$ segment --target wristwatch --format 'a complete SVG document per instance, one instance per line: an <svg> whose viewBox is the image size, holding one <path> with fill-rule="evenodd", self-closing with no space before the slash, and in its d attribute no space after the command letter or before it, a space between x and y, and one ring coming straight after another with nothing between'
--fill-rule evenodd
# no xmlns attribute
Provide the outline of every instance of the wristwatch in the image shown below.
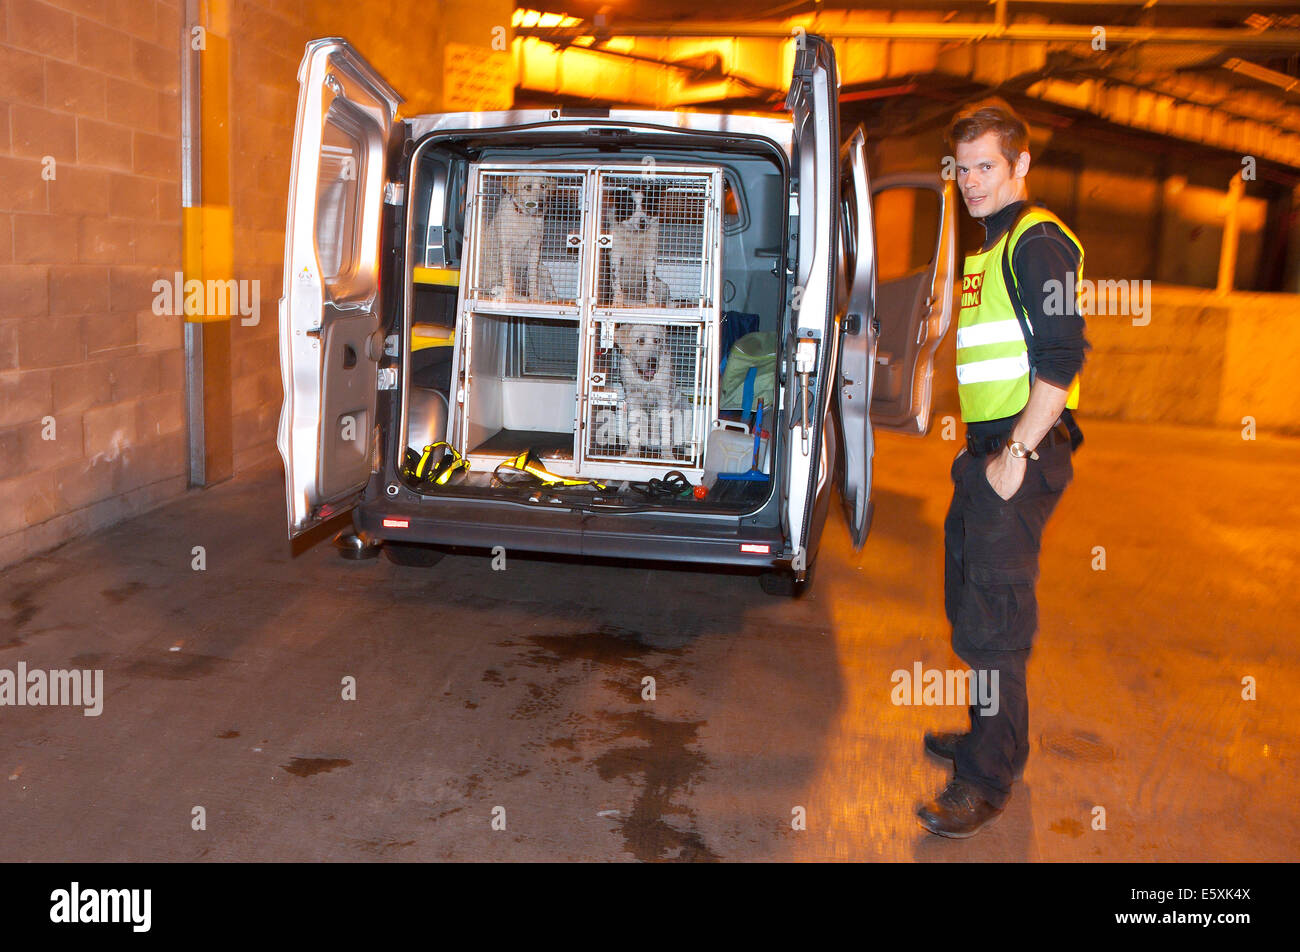
<svg viewBox="0 0 1300 952"><path fill-rule="evenodd" d="M1028 448L1025 443L1018 441L1011 441L1006 445L1010 455L1014 458L1027 458L1035 460L1040 459L1035 450Z"/></svg>

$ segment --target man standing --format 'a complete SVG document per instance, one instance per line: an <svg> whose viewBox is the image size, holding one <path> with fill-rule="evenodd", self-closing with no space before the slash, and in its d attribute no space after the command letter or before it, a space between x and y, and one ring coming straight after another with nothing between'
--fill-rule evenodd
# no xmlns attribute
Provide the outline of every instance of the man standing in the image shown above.
<svg viewBox="0 0 1300 952"><path fill-rule="evenodd" d="M917 809L922 826L934 833L954 838L972 836L1001 813L1030 751L1025 667L1037 625L1035 586L1043 528L1073 474L1071 454L1082 438L1070 412L1078 404L1078 374L1084 361L1084 325L1076 303L1075 286L1083 265L1083 248L1077 237L1052 212L1028 202L1029 139L1027 126L1006 103L994 98L960 111L947 132L956 160L957 183L968 212L986 228L982 250L965 258L956 347L958 390L967 443L953 462L954 495L945 522L945 605L955 651L975 672L985 671L998 692L997 707L971 708L969 734L926 733L925 749L955 762L954 778L935 799Z"/></svg>

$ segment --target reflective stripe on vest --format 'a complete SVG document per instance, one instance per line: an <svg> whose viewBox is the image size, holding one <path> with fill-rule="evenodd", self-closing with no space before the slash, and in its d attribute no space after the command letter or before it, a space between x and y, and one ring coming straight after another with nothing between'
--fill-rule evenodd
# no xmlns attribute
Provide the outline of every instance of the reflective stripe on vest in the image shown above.
<svg viewBox="0 0 1300 952"><path fill-rule="evenodd" d="M967 256L964 266L956 346L956 365L959 397L963 421L974 422L1005 418L1019 413L1028 401L1030 383L1028 349L1002 274L1003 246L1010 240L1013 248L1027 228L1045 221L1057 224L1078 250L1079 258L1076 280L1082 279L1083 269L1083 248L1076 236L1053 214L1042 207L1032 207L1023 214L1014 228L987 251ZM1078 407L1079 381L1077 375L1070 388L1066 405L1070 410Z"/></svg>

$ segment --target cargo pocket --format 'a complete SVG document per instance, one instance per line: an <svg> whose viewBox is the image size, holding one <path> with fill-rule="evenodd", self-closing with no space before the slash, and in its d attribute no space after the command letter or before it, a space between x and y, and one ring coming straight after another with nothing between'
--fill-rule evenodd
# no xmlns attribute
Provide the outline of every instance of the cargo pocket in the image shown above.
<svg viewBox="0 0 1300 952"><path fill-rule="evenodd" d="M954 627L954 643L962 643L976 649L1011 650L1030 648L1038 624L1035 592L1036 560L1021 560L1018 564L996 565L982 564L968 565L967 578Z"/></svg>
<svg viewBox="0 0 1300 952"><path fill-rule="evenodd" d="M963 645L980 650L1015 650L1031 648L1037 627L1036 602L1032 583L986 587L970 585L965 588L962 605L959 609L953 637L954 645Z"/></svg>

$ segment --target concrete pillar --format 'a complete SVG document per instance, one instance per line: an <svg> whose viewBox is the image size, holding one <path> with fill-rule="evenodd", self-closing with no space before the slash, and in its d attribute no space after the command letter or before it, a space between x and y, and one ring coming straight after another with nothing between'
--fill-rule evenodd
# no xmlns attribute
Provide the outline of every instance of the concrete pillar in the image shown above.
<svg viewBox="0 0 1300 952"><path fill-rule="evenodd" d="M1240 199L1244 191L1244 180L1239 172L1232 177L1226 199L1226 212L1223 232L1216 293L1220 296L1232 291L1238 250L1238 210Z"/></svg>

